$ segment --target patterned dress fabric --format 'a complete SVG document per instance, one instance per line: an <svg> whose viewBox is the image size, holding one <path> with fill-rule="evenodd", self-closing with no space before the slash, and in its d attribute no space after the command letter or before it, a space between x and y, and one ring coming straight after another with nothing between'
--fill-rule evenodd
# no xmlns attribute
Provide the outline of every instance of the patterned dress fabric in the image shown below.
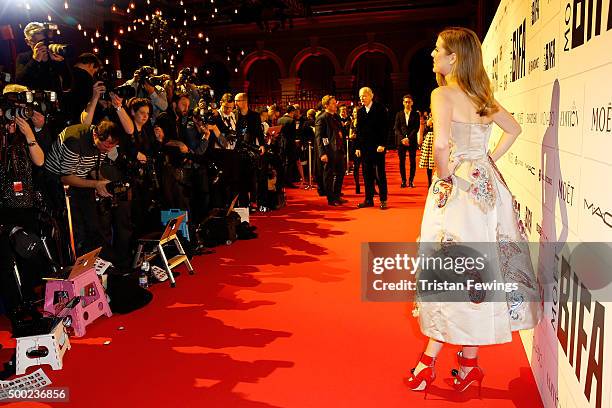
<svg viewBox="0 0 612 408"><path fill-rule="evenodd" d="M429 131L425 136L421 148L421 153L419 163L419 168L434 169L433 144L434 135L432 131Z"/></svg>
<svg viewBox="0 0 612 408"><path fill-rule="evenodd" d="M439 297L431 298L418 294L415 312L418 317L421 330L425 335L442 342L461 345L483 345L511 342L513 331L532 328L539 322L542 313L539 284L534 273L525 231L513 204L513 197L495 164L488 155L487 151L492 125L452 122L451 127L449 169L454 169L451 177L444 180L434 178L428 193L421 227L420 244L420 253L427 255L442 248L482 246L487 247L487 279L482 278L474 269L464 272L476 280L494 281L511 285L516 289L494 293L486 290L467 290L461 294L458 301L446 301ZM423 270L417 270L417 277L423 279Z"/></svg>

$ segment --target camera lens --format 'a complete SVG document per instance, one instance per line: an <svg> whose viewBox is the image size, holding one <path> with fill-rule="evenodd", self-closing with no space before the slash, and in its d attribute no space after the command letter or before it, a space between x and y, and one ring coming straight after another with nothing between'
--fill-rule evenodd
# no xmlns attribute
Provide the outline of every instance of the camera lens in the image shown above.
<svg viewBox="0 0 612 408"><path fill-rule="evenodd" d="M49 44L48 47L49 51L55 54L63 57L67 57L71 55L71 49L70 45L66 44L58 44L52 43L54 44Z"/></svg>
<svg viewBox="0 0 612 408"><path fill-rule="evenodd" d="M32 107L13 107L5 110L5 116L9 121L13 121L17 118L21 118L27 120L32 118L34 111Z"/></svg>
<svg viewBox="0 0 612 408"><path fill-rule="evenodd" d="M135 91L133 87L128 85L125 85L118 87L113 90L114 93L121 98L125 99L126 98L130 98L135 96Z"/></svg>

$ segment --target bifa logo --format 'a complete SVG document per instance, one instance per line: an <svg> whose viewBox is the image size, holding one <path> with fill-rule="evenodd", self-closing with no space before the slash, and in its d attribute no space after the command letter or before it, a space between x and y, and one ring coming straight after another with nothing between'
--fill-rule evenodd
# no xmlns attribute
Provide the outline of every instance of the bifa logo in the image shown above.
<svg viewBox="0 0 612 408"><path fill-rule="evenodd" d="M598 408L602 408L603 370L603 360L605 353L604 329L605 315L605 308L599 301L593 301L591 293L572 268L568 260L562 255L560 261L560 274L555 272L555 280L552 295L552 317L550 323L556 329L558 341L564 352L568 362L574 369L575 375L579 383L584 386L583 392L590 405ZM593 388L595 392L593 397Z"/></svg>
<svg viewBox="0 0 612 408"><path fill-rule="evenodd" d="M532 0L531 9L531 23L532 27L539 19L540 15L540 9L539 0Z"/></svg>
<svg viewBox="0 0 612 408"><path fill-rule="evenodd" d="M564 51L569 51L586 43L594 37L601 34L602 20L606 17L606 31L612 29L612 0L608 0L608 15L603 17L603 0L575 0L567 4L565 9L564 18L566 29L564 34L565 40Z"/></svg>
<svg viewBox="0 0 612 408"><path fill-rule="evenodd" d="M526 20L524 19L521 25L514 31L512 39L513 48L512 53L511 82L517 81L525 76L526 62Z"/></svg>
<svg viewBox="0 0 612 408"><path fill-rule="evenodd" d="M555 67L555 39L553 39L553 40L545 44L544 57L544 71L546 71Z"/></svg>

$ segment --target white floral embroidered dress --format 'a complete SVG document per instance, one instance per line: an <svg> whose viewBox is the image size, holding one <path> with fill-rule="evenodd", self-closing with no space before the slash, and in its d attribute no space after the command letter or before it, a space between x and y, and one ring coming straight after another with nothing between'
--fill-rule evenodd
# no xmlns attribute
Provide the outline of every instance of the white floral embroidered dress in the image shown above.
<svg viewBox="0 0 612 408"><path fill-rule="evenodd" d="M451 127L449 167L455 169L451 178L452 182L435 179L429 190L422 221L420 239L422 252L431 250L431 243L438 243L442 246L458 243L491 243L493 259L489 259L496 282L517 283L518 289L503 295L502 301L487 302L482 300L487 296L486 291L466 291L466 302L429 301L419 297L417 304L419 322L422 332L427 336L443 342L464 345L496 344L512 341L512 331L535 327L541 316L540 290L533 272L527 240L522 223L514 210L513 198L502 176L487 153L492 124L476 124L452 122Z"/></svg>

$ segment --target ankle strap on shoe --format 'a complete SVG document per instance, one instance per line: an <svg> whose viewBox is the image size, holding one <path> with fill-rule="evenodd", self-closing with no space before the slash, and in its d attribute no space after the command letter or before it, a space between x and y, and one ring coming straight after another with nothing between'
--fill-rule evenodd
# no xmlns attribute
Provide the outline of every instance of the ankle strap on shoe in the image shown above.
<svg viewBox="0 0 612 408"><path fill-rule="evenodd" d="M461 366L466 367L476 367L478 366L477 362L477 358L467 358L463 357L462 353L458 351L457 355L458 361Z"/></svg>
<svg viewBox="0 0 612 408"><path fill-rule="evenodd" d="M427 366L433 366L435 362L435 358L427 355L424 353L422 353L420 360L420 362Z"/></svg>

